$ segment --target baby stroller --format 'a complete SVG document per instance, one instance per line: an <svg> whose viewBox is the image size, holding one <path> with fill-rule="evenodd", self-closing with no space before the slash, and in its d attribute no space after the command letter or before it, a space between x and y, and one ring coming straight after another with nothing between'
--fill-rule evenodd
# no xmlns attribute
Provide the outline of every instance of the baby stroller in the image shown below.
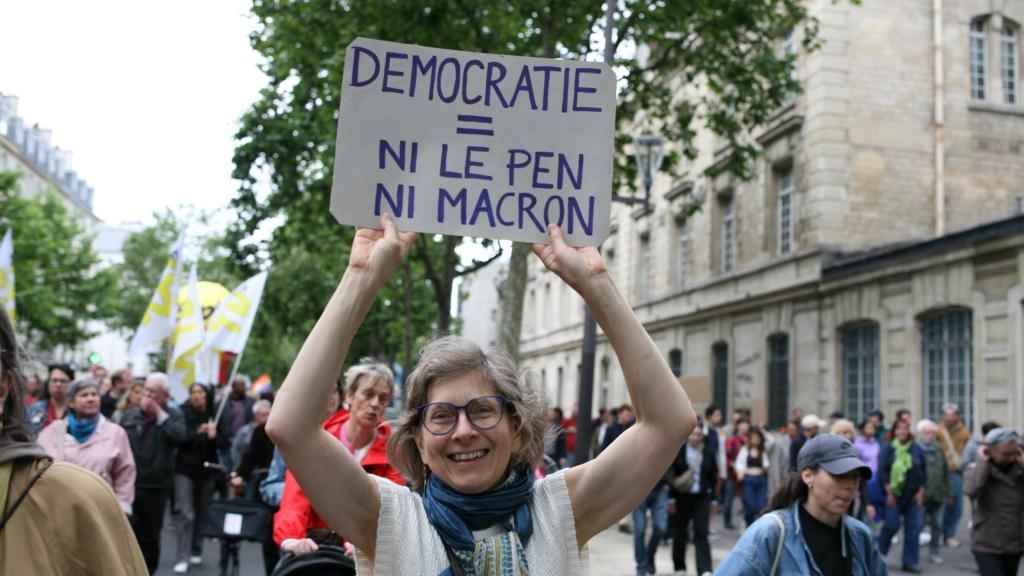
<svg viewBox="0 0 1024 576"><path fill-rule="evenodd" d="M291 555L287 556L280 561L271 576L355 576L356 572L354 561L346 556L343 548L331 545L320 545L317 551L297 556Z"/></svg>
<svg viewBox="0 0 1024 576"><path fill-rule="evenodd" d="M239 553L242 541L250 541L259 542L265 539L272 529L273 511L262 503L240 498L234 498L223 500L212 500L204 514L201 529L202 536L220 540L221 552L219 571L219 576L240 576L240 564ZM206 468L224 474L223 466L207 463Z"/></svg>

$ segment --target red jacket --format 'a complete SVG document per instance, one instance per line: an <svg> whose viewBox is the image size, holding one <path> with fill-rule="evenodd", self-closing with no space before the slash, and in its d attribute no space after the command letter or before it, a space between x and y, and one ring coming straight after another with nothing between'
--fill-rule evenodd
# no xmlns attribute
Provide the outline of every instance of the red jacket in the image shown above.
<svg viewBox="0 0 1024 576"><path fill-rule="evenodd" d="M273 538L275 543L279 548L283 541L290 538L295 539L305 538L307 529L320 529L328 527L312 507L292 473L287 471L279 511L274 515ZM390 424L384 422L379 425L376 438L370 449L361 462L362 467L367 473L385 478L397 484L405 485L406 481L398 471L389 463L386 449L388 440L392 431ZM340 409L322 426L333 436L338 439L342 428L349 420L349 411Z"/></svg>

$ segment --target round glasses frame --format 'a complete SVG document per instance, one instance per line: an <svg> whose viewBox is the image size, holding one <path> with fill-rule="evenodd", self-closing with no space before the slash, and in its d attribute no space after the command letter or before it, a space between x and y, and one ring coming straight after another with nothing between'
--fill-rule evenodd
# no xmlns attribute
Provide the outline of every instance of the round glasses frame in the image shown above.
<svg viewBox="0 0 1024 576"><path fill-rule="evenodd" d="M475 398L462 405L458 405L448 402L437 402L425 404L416 409L419 417L421 426L435 436L444 436L449 434L458 426L459 418L459 411L465 413L467 419L472 426L479 430L489 430L494 428L502 421L508 398L502 395L490 395ZM471 415L469 407L475 403L482 400L497 400L499 404L499 411L497 420L491 426L482 426L476 423ZM456 416L448 429L442 432L436 432L426 425L425 412L432 406L445 406L455 411Z"/></svg>

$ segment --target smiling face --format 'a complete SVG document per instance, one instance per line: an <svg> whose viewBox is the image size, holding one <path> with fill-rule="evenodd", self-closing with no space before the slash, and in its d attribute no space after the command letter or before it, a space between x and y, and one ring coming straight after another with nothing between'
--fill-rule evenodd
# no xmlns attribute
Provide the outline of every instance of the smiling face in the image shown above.
<svg viewBox="0 0 1024 576"><path fill-rule="evenodd" d="M466 494L475 494L484 492L500 485L506 478L512 455L522 447L519 434L514 433L515 422L506 409L500 421L494 428L487 430L477 429L471 425L463 410L458 411L458 418L455 428L446 435L435 435L424 429L422 425L416 427L415 438L422 460L438 478L451 488ZM431 385L427 397L427 403L446 402L461 406L478 397L498 394L496 388L485 380L478 372L468 372L438 380Z"/></svg>
<svg viewBox="0 0 1024 576"><path fill-rule="evenodd" d="M346 391L346 401L349 407L350 417L358 426L369 429L375 429L381 421L385 411L390 403L392 392L391 384L382 379L372 379L368 376L361 376L358 382L358 386L354 392Z"/></svg>

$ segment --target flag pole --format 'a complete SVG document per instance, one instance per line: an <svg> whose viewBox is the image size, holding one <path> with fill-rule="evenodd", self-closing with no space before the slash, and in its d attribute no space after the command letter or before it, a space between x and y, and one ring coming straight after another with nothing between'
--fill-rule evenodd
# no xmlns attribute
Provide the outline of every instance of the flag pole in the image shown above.
<svg viewBox="0 0 1024 576"><path fill-rule="evenodd" d="M244 353L244 347L236 357L229 379L227 381L226 386L232 385L238 371L242 357ZM215 416L210 423L216 426L220 419L230 394L231 393L225 393L221 399Z"/></svg>

